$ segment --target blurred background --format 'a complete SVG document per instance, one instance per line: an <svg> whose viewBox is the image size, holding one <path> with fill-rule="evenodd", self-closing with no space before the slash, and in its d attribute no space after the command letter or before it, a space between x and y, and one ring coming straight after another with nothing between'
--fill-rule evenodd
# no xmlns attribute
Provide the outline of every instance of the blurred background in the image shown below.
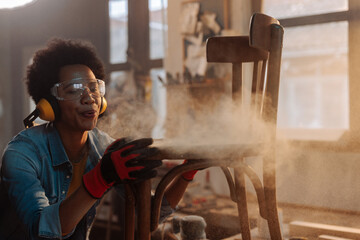
<svg viewBox="0 0 360 240"><path fill-rule="evenodd" d="M213 96L220 98L230 92L231 80L229 66L204 63L204 48L207 38L213 36L247 35L250 17L255 12L262 12L278 19L285 29L278 114L278 139L292 144L286 149L278 150L277 188L279 203L358 214L360 210L360 193L357 189L360 184L360 140L360 80L360 47L360 0L200 0L196 1L168 0L100 0L95 1L81 0L72 1L68 0L0 0L0 152L14 135L24 129L22 121L35 107L27 92L23 79L34 52L45 45L50 38L57 37L83 39L93 43L105 65L107 76L106 97L110 105L104 118L99 121L99 127L108 131L114 137L133 135L139 137L150 136L159 139L174 135L179 129L168 123L176 120L181 122L181 114L188 115L196 113L197 104L212 104L206 97ZM205 172L196 177L201 184L211 184L214 193L221 195L228 195L224 179L216 169L212 169L207 183ZM189 101L179 102L178 92L193 88ZM257 171L261 171L260 160L248 159ZM170 104L177 100L176 109Z"/></svg>

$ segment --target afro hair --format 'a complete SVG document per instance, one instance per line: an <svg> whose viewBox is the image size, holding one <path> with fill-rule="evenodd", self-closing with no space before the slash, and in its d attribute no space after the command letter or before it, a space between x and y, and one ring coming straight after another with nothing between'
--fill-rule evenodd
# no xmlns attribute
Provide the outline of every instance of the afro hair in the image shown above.
<svg viewBox="0 0 360 240"><path fill-rule="evenodd" d="M59 78L58 78L60 70L63 66L69 65L80 64L85 65L91 69L97 79L105 79L105 74L104 65L97 55L95 48L92 44L86 41L78 40L70 40L57 38L53 38L48 42L46 47L37 51L34 55L32 63L27 68L27 74L25 79L27 86L28 92L35 102L38 103L40 99L50 94L50 89L55 83L59 82Z"/></svg>

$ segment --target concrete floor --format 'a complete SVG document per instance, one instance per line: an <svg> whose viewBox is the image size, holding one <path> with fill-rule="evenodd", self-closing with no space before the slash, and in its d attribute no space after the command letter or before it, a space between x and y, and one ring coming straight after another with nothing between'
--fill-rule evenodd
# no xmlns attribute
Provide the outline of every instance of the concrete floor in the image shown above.
<svg viewBox="0 0 360 240"><path fill-rule="evenodd" d="M212 196L208 195L206 197L187 199L185 195L183 201L179 204L179 208L175 215L182 217L186 215L195 215L202 216L205 220L207 224L206 233L209 240L236 240L241 238L237 214L237 209L236 204L227 197ZM360 228L360 213L356 212L350 212L309 207L290 204L278 203L283 234L284 239L289 239L292 237L289 233L289 223L293 221L302 221L356 228ZM117 240L122 239L119 228L115 223L110 231L106 220L102 219L98 219L94 224L90 239L100 239ZM258 206L255 196L248 195L248 209L253 239L268 239L266 238L261 238L257 226L259 222Z"/></svg>

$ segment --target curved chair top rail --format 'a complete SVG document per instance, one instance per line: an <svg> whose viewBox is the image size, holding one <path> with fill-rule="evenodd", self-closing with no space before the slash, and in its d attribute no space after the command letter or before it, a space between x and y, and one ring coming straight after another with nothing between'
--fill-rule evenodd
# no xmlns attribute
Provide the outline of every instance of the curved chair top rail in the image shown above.
<svg viewBox="0 0 360 240"><path fill-rule="evenodd" d="M282 30L283 33L283 29L278 20L274 18L264 14L260 13L256 13L252 15L250 22L250 46L260 49L266 50L269 51L271 50L271 42L273 38L272 28L278 28Z"/></svg>

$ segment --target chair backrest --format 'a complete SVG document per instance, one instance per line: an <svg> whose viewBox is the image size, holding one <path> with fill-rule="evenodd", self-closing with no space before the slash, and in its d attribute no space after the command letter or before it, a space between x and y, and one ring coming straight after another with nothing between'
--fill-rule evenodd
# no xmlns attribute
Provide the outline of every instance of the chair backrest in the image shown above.
<svg viewBox="0 0 360 240"><path fill-rule="evenodd" d="M232 63L232 90L233 98L238 98L242 96L243 92L243 67L244 63L253 63L252 79L251 84L251 92L255 95L254 103L255 107L263 117L276 123L277 117L278 96L280 79L280 73L282 46L283 35L284 31L278 20L264 14L256 13L252 17L250 23L250 32L249 36L237 36L227 37L220 36L212 37L207 40L206 53L208 62L213 62ZM265 99L265 95L268 99L272 99L269 104Z"/></svg>

